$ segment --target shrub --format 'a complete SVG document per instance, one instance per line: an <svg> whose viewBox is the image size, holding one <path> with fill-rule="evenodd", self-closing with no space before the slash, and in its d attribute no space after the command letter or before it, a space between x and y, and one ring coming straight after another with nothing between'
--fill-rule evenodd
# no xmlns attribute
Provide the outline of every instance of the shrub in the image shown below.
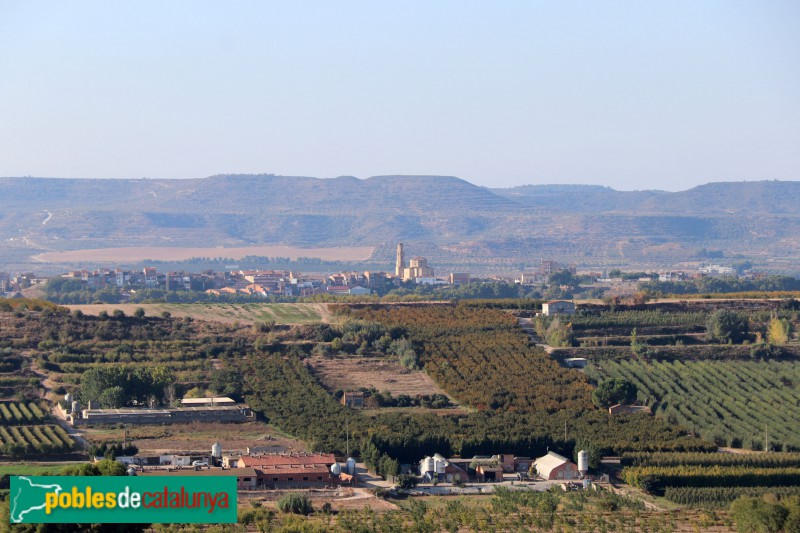
<svg viewBox="0 0 800 533"><path fill-rule="evenodd" d="M288 513L307 515L313 512L313 507L308 496L304 494L294 493L289 493L279 498L277 505L281 512Z"/></svg>
<svg viewBox="0 0 800 533"><path fill-rule="evenodd" d="M415 476L408 474L403 474L397 477L397 486L402 489L411 489L417 486L419 479Z"/></svg>
<svg viewBox="0 0 800 533"><path fill-rule="evenodd" d="M719 309L710 315L706 323L706 336L708 341L715 341L723 344L730 343L740 343L747 339L749 332L749 326L747 318L734 311L723 309Z"/></svg>

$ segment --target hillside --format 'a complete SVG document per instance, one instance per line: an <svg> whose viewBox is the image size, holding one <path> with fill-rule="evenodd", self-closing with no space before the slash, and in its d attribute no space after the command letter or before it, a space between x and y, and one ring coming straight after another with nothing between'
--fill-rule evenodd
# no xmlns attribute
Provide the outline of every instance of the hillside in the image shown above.
<svg viewBox="0 0 800 533"><path fill-rule="evenodd" d="M223 175L191 180L104 180L0 177L0 269L35 267L30 257L45 251L134 246L199 246L224 247L281 244L305 247L375 246L374 262L391 263L396 241L412 243L416 253L427 255L438 268L495 269L517 270L520 265L532 265L543 256L589 268L619 266L649 268L665 267L699 261L698 249L721 250L727 258L740 255L767 269L800 272L800 182L713 183L675 193L659 191L616 191L607 187L566 185L526 186L504 189L485 189L451 176L378 176L362 180L351 177L328 179L266 175Z"/></svg>

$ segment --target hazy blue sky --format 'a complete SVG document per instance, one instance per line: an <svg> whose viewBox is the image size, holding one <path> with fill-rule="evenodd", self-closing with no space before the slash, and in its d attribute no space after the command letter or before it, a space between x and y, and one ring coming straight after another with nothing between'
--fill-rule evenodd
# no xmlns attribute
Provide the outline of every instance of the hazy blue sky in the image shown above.
<svg viewBox="0 0 800 533"><path fill-rule="evenodd" d="M0 0L0 175L112 178L188 178L223 173L268 173L330 177L339 175L452 174L484 186L548 183L597 183L624 189L684 189L703 182L800 178L800 1L536 1L272 2L222 1L48 2Z"/></svg>

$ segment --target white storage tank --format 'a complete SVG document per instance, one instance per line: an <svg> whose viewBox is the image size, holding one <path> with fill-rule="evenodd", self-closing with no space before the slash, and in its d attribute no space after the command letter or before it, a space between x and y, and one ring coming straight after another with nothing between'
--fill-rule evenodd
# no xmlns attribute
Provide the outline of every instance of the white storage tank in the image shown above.
<svg viewBox="0 0 800 533"><path fill-rule="evenodd" d="M341 465L337 462L336 462L330 467L331 473L333 476L339 476L341 473L342 469Z"/></svg>
<svg viewBox="0 0 800 533"><path fill-rule="evenodd" d="M211 452L212 457L216 459L221 459L222 457L222 449L221 444L217 442L212 445Z"/></svg>
<svg viewBox="0 0 800 533"><path fill-rule="evenodd" d="M75 401L73 401L71 405L71 412L73 416L79 414L80 412L79 402Z"/></svg>
<svg viewBox="0 0 800 533"><path fill-rule="evenodd" d="M423 475L429 472L435 472L435 461L433 457L426 457L421 461L420 470L420 474Z"/></svg>
<svg viewBox="0 0 800 533"><path fill-rule="evenodd" d="M355 475L356 469L356 461L353 457L348 457L346 463L346 469L348 474L351 475Z"/></svg>
<svg viewBox="0 0 800 533"><path fill-rule="evenodd" d="M578 469L581 475L585 476L588 472L589 467L589 463L588 452L584 450L580 450L578 453Z"/></svg>
<svg viewBox="0 0 800 533"><path fill-rule="evenodd" d="M72 395L70 393L66 393L64 397L65 403L68 405L72 403L73 399Z"/></svg>

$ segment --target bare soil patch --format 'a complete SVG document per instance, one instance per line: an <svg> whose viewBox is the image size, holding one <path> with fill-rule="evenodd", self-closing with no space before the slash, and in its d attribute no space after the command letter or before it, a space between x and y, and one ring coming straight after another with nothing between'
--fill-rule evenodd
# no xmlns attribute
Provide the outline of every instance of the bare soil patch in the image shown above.
<svg viewBox="0 0 800 533"><path fill-rule="evenodd" d="M223 257L238 260L245 256L284 257L292 260L304 257L333 261L363 261L369 259L372 255L374 247L303 248L290 246L255 246L234 248L212 247L128 247L76 250L44 253L31 257L35 261L53 263L85 261L108 262L136 262L148 260L173 261L180 261L200 257Z"/></svg>
<svg viewBox="0 0 800 533"><path fill-rule="evenodd" d="M331 391L342 390L355 390L361 388L376 388L379 392L388 391L395 397L401 394L412 396L439 394L448 394L422 371L406 369L397 362L384 359L361 357L311 357L308 361L323 385ZM453 404L458 403L451 398Z"/></svg>

